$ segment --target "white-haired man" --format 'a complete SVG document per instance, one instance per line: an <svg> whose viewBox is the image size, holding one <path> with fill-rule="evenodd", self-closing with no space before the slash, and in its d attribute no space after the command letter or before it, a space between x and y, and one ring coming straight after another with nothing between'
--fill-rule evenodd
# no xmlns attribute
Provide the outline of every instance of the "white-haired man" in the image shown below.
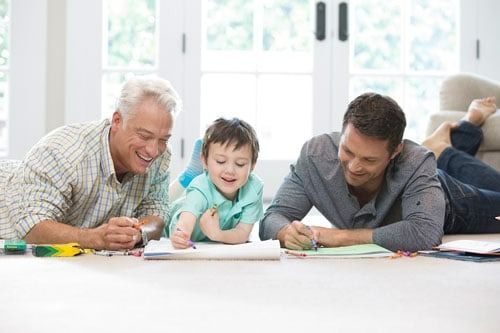
<svg viewBox="0 0 500 333"><path fill-rule="evenodd" d="M168 193L170 154L167 143L172 134L174 116L182 107L177 93L168 81L150 76L130 78L123 86L117 107L110 120L64 126L55 130L44 137L32 148L23 161L15 163L5 161L0 177L0 197L0 226L0 238L23 238L30 243L57 243L78 242L82 247L98 249L129 249L162 235L164 221L168 220Z"/></svg>

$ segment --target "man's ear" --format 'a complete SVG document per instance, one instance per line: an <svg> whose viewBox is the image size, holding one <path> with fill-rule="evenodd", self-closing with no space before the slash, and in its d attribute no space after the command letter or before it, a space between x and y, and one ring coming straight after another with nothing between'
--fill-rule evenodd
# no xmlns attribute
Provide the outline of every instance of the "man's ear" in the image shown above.
<svg viewBox="0 0 500 333"><path fill-rule="evenodd" d="M112 129L118 129L121 125L123 121L123 117L119 111L117 109L113 114L111 120L111 125Z"/></svg>
<svg viewBox="0 0 500 333"><path fill-rule="evenodd" d="M401 142L396 148L391 157L391 160L395 158L398 154L400 154L403 148L403 142Z"/></svg>

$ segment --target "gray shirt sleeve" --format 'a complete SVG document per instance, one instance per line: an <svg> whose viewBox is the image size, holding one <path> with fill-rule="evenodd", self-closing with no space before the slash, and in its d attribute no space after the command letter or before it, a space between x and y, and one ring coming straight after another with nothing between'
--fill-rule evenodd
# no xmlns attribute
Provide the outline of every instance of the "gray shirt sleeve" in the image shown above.
<svg viewBox="0 0 500 333"><path fill-rule="evenodd" d="M413 251L425 249L429 249L440 243L443 233L443 227L445 215L445 203L444 194L437 176L435 158L428 152L420 165L415 165L415 170L404 186L400 195L401 201L401 220L393 223L375 228L373 235L373 242L391 250L402 250Z"/></svg>

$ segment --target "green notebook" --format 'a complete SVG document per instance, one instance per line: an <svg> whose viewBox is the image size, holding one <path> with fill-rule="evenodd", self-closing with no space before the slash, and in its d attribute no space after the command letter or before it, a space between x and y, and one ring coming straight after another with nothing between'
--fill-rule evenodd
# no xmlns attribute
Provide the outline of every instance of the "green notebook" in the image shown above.
<svg viewBox="0 0 500 333"><path fill-rule="evenodd" d="M295 251L287 250L286 253L292 256L302 257L321 258L362 258L385 257L391 257L394 253L387 249L375 244L363 244L357 245L340 247L336 247L330 248L320 247L317 251L313 250L307 250Z"/></svg>

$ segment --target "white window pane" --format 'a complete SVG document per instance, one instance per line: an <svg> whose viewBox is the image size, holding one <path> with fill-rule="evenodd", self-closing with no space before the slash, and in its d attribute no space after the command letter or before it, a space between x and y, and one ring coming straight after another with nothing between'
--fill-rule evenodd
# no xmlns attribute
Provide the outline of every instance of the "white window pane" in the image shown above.
<svg viewBox="0 0 500 333"><path fill-rule="evenodd" d="M251 50L253 47L254 1L244 0L205 0L204 5L205 14L204 16L205 20L204 24L205 28L205 48L209 50Z"/></svg>
<svg viewBox="0 0 500 333"><path fill-rule="evenodd" d="M3 69L0 72L0 158L8 155L9 120L8 83L9 61L9 55L10 41L9 37L10 33L10 12L9 14L10 1L6 0L0 0L0 67Z"/></svg>
<svg viewBox="0 0 500 333"><path fill-rule="evenodd" d="M404 109L407 121L407 127L405 133L405 138L420 142L424 139L426 126L427 125L430 113L439 110L439 90L442 79L440 78L410 78L406 81L405 94L405 102Z"/></svg>
<svg viewBox="0 0 500 333"><path fill-rule="evenodd" d="M352 30L351 37L351 67L353 71L368 70L400 70L402 58L401 46L402 40L402 24L401 1L397 0L387 1L357 0L351 2L352 13L351 18L352 24L350 25Z"/></svg>
<svg viewBox="0 0 500 333"><path fill-rule="evenodd" d="M0 66L4 66L8 65L9 53L9 31L10 27L9 6L9 0L0 0Z"/></svg>
<svg viewBox="0 0 500 333"><path fill-rule="evenodd" d="M107 32L105 39L105 66L114 67L152 67L156 66L157 51L156 24L156 10L157 4L156 0L106 0L105 5L106 24Z"/></svg>
<svg viewBox="0 0 500 333"><path fill-rule="evenodd" d="M249 122L253 126L255 126L256 120L256 80L255 75L235 74L204 74L201 79L201 126L200 130L203 134L206 128L216 119L220 117L230 118L237 117Z"/></svg>
<svg viewBox="0 0 500 333"><path fill-rule="evenodd" d="M289 50L305 52L311 50L312 40L312 25L310 0L297 0L293 1L285 0L269 0L264 2L263 13L263 50L268 51L285 51Z"/></svg>
<svg viewBox="0 0 500 333"><path fill-rule="evenodd" d="M4 72L0 72L0 156L6 156L8 153L8 83L7 76Z"/></svg>
<svg viewBox="0 0 500 333"><path fill-rule="evenodd" d="M417 71L454 71L458 66L458 36L457 29L458 5L456 0L426 1L411 1L411 11L409 33L409 64L410 70Z"/></svg>
<svg viewBox="0 0 500 333"><path fill-rule="evenodd" d="M312 136L312 79L310 75L261 75L258 80L258 111L256 127L261 145L261 150L260 159L295 159L304 142Z"/></svg>
<svg viewBox="0 0 500 333"><path fill-rule="evenodd" d="M349 99L352 100L356 97L363 93L368 92L373 92L389 96L395 100L402 108L403 94L403 81L401 78L387 77L356 76L350 79L350 86Z"/></svg>

